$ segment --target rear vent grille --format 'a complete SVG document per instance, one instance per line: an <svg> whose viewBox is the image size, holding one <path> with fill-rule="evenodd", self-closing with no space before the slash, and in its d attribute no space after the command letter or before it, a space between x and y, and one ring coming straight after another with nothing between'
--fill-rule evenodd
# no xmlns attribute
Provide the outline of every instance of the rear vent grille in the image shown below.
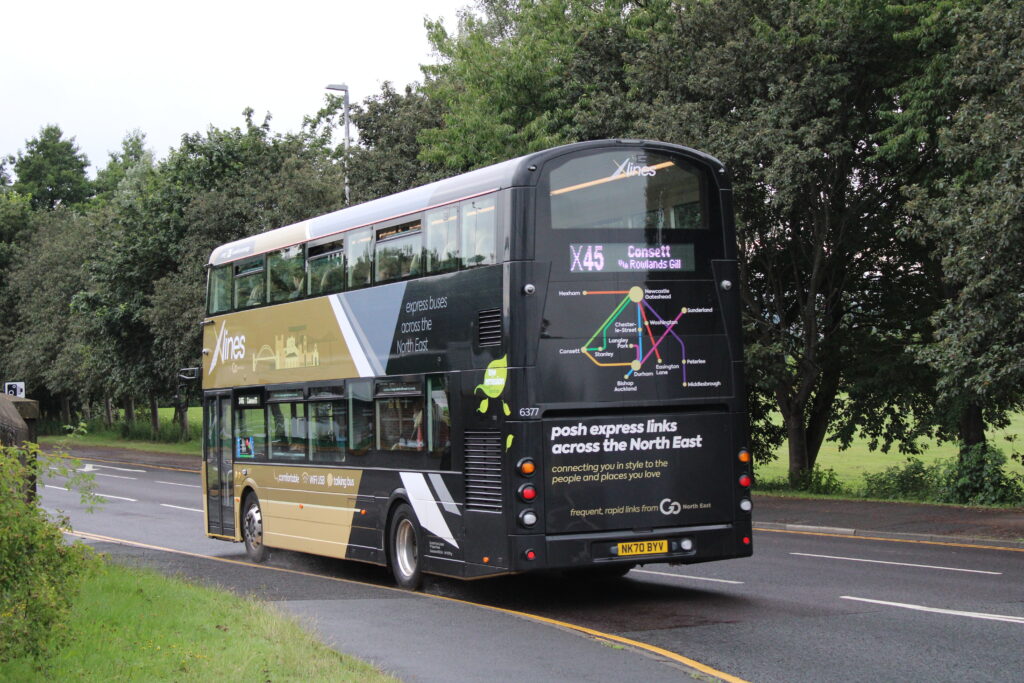
<svg viewBox="0 0 1024 683"><path fill-rule="evenodd" d="M467 510L498 511L502 510L502 484L501 467L502 453L500 432L495 430L485 431L465 431L465 505Z"/></svg>
<svg viewBox="0 0 1024 683"><path fill-rule="evenodd" d="M491 346L500 346L502 341L502 318L500 309L491 309L478 312L478 343L480 347Z"/></svg>

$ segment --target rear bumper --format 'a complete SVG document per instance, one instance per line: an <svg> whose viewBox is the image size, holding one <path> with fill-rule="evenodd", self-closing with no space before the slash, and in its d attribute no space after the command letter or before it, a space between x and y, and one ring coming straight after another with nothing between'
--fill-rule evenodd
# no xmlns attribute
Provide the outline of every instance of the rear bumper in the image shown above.
<svg viewBox="0 0 1024 683"><path fill-rule="evenodd" d="M669 563L688 564L752 555L751 520L740 520L732 523L686 527L671 527L641 531L632 530L578 534L512 536L510 554L510 570L516 572L547 569L574 569L624 563L635 564ZM665 541L666 552L646 553L623 555L618 552L621 543L636 543L641 541ZM531 551L534 559L527 559ZM744 538L751 542L743 543Z"/></svg>

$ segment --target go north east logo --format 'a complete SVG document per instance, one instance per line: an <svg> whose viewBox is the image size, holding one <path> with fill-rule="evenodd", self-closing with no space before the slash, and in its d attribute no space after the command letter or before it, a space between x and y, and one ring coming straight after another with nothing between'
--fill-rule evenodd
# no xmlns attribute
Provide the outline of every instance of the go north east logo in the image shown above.
<svg viewBox="0 0 1024 683"><path fill-rule="evenodd" d="M207 373L211 375L219 360L238 360L244 358L246 353L245 343L246 339L244 335L231 336L227 334L226 321L224 321L218 333L218 338L213 350L213 355L209 369Z"/></svg>

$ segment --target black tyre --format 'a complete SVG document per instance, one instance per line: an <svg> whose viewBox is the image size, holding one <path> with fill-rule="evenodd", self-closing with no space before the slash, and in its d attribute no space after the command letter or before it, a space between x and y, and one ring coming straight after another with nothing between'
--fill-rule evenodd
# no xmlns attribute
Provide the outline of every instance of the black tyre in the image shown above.
<svg viewBox="0 0 1024 683"><path fill-rule="evenodd" d="M242 532L247 554L251 561L261 563L267 560L269 556L269 550L264 544L262 515L258 499L255 494L249 494L244 500L242 514Z"/></svg>
<svg viewBox="0 0 1024 683"><path fill-rule="evenodd" d="M388 532L388 555L390 567L399 587L411 591L417 590L422 582L422 559L423 537L422 531L412 509L408 504L402 503L394 510Z"/></svg>

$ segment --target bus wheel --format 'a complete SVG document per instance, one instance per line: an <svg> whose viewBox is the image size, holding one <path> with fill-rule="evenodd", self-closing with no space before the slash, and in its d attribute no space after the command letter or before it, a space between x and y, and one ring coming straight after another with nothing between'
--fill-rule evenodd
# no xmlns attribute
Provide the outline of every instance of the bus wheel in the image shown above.
<svg viewBox="0 0 1024 683"><path fill-rule="evenodd" d="M258 499L255 494L249 494L245 499L242 520L242 533L244 540L247 554L251 561L261 563L267 560L269 552L263 541L263 524L261 511Z"/></svg>
<svg viewBox="0 0 1024 683"><path fill-rule="evenodd" d="M422 532L411 507L403 502L395 509L389 529L389 556L392 572L399 587L408 590L416 590L420 587L422 579Z"/></svg>

